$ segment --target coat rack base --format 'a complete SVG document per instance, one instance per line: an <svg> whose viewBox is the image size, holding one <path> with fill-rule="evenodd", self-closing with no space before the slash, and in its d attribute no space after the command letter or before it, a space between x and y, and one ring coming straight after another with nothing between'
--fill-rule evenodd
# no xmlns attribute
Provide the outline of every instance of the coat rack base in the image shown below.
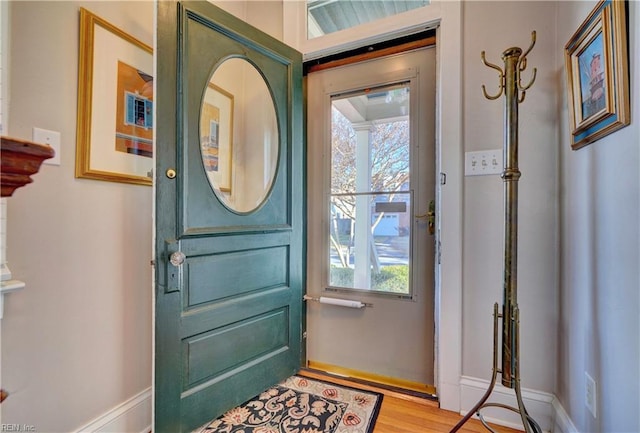
<svg viewBox="0 0 640 433"><path fill-rule="evenodd" d="M514 390L518 407L514 407L499 403L487 402L493 391L496 383L498 374L502 372L498 368L499 339L498 334L499 324L499 319L504 319L503 315L498 313L498 303L495 303L493 314L493 360L492 375L489 387L483 396L476 404L453 428L449 433L455 433L475 415L476 415L486 429L493 433L497 433L486 421L481 412L482 409L491 407L504 409L520 414L522 421L525 433L542 433L542 430L538 423L529 415L524 405L520 383L519 366L515 366L511 383ZM516 306L514 310L514 314L509 320L513 321L514 328L516 331L516 340L519 335L519 310Z"/></svg>

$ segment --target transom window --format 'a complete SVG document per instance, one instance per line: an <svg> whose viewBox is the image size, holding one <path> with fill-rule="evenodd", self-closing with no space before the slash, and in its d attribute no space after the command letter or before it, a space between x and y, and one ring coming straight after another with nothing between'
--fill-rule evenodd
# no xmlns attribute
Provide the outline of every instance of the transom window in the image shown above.
<svg viewBox="0 0 640 433"><path fill-rule="evenodd" d="M406 12L429 4L429 0L307 0L307 37L310 39L381 19L390 16Z"/></svg>

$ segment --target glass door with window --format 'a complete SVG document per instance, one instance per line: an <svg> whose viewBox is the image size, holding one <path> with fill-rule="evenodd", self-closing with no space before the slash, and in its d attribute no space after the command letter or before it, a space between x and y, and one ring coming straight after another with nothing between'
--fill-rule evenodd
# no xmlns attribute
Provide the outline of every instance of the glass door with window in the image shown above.
<svg viewBox="0 0 640 433"><path fill-rule="evenodd" d="M307 306L307 357L309 366L431 393L435 392L434 384L434 256L433 237L429 230L429 202L434 198L435 162L435 48L428 48L312 73L308 77L308 270L307 293L313 299L340 299L358 301L366 306L358 309L310 301Z"/></svg>

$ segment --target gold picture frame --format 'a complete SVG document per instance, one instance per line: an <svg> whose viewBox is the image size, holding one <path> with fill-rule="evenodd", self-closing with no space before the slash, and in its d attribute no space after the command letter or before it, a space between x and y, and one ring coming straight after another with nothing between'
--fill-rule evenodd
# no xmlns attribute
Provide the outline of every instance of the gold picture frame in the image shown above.
<svg viewBox="0 0 640 433"><path fill-rule="evenodd" d="M153 49L149 46L85 9L80 7L80 35L78 81L77 141L75 177L143 185L152 185L153 151Z"/></svg>
<svg viewBox="0 0 640 433"><path fill-rule="evenodd" d="M202 104L200 119L200 142L203 164L211 185L223 192L230 193L232 189L233 128L234 98L233 94L210 82L205 93Z"/></svg>
<svg viewBox="0 0 640 433"><path fill-rule="evenodd" d="M576 150L630 124L630 119L626 17L626 1L618 0L601 0L565 46L565 60L568 89L568 100L571 128L571 147Z"/></svg>

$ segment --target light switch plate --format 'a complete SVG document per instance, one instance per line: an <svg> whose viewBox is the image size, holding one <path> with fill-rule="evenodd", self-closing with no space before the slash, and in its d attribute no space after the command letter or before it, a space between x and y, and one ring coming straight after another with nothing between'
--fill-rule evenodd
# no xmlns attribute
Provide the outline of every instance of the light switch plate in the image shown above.
<svg viewBox="0 0 640 433"><path fill-rule="evenodd" d="M483 151L465 152L465 176L489 175L502 173L503 169L503 164L502 149L497 149L495 150Z"/></svg>
<svg viewBox="0 0 640 433"><path fill-rule="evenodd" d="M44 160L42 164L55 165L61 165L61 136L60 132L48 130L40 128L34 127L33 130L33 142L50 146L54 149L55 153L54 157Z"/></svg>

